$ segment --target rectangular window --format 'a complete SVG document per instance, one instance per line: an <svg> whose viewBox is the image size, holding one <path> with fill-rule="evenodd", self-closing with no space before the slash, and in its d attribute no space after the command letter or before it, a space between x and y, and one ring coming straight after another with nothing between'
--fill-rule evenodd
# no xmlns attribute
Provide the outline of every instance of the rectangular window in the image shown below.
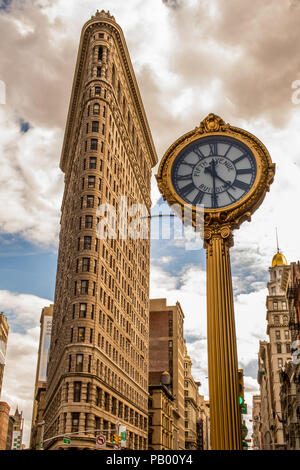
<svg viewBox="0 0 300 470"><path fill-rule="evenodd" d="M103 56L103 46L99 46L98 51L98 60L102 60Z"/></svg>
<svg viewBox="0 0 300 470"><path fill-rule="evenodd" d="M98 148L98 139L91 139L91 150L97 150Z"/></svg>
<svg viewBox="0 0 300 470"><path fill-rule="evenodd" d="M282 358L278 358L278 368L282 368L283 366L283 359Z"/></svg>
<svg viewBox="0 0 300 470"><path fill-rule="evenodd" d="M102 67L101 69L101 67L97 67L97 77L100 78L101 78Z"/></svg>
<svg viewBox="0 0 300 470"><path fill-rule="evenodd" d="M291 351L290 347L290 343L286 343L286 353L290 353Z"/></svg>
<svg viewBox="0 0 300 470"><path fill-rule="evenodd" d="M90 341L88 342L92 343L93 341L93 329L90 329Z"/></svg>
<svg viewBox="0 0 300 470"><path fill-rule="evenodd" d="M278 310L278 302L277 301L273 301L273 308L274 310Z"/></svg>
<svg viewBox="0 0 300 470"><path fill-rule="evenodd" d="M81 287L80 292L82 295L87 294L88 294L89 281L87 280L81 280Z"/></svg>
<svg viewBox="0 0 300 470"><path fill-rule="evenodd" d="M72 421L71 432L78 432L79 430L79 413L72 413L71 416Z"/></svg>
<svg viewBox="0 0 300 470"><path fill-rule="evenodd" d="M94 196L87 196L87 207L89 208L93 208L94 206Z"/></svg>
<svg viewBox="0 0 300 470"><path fill-rule="evenodd" d="M72 361L72 357L73 356L69 355L69 362L68 371L71 372Z"/></svg>
<svg viewBox="0 0 300 470"><path fill-rule="evenodd" d="M281 354L282 350L281 345L281 343L277 343L277 354Z"/></svg>
<svg viewBox="0 0 300 470"><path fill-rule="evenodd" d="M100 95L101 93L101 87L97 86L95 88L95 95Z"/></svg>
<svg viewBox="0 0 300 470"><path fill-rule="evenodd" d="M87 304L85 303L80 303L79 319L80 318L86 318L87 308Z"/></svg>
<svg viewBox="0 0 300 470"><path fill-rule="evenodd" d="M91 242L92 238L89 236L84 236L84 249L90 250L91 248Z"/></svg>
<svg viewBox="0 0 300 470"><path fill-rule="evenodd" d="M93 121L92 124L92 132L99 132L99 121Z"/></svg>
<svg viewBox="0 0 300 470"><path fill-rule="evenodd" d="M106 411L109 411L109 394L105 392L104 397L104 407Z"/></svg>
<svg viewBox="0 0 300 470"><path fill-rule="evenodd" d="M74 397L73 401L76 402L80 402L81 398L81 382L74 382Z"/></svg>
<svg viewBox="0 0 300 470"><path fill-rule="evenodd" d="M275 333L276 339L280 339L280 330L276 330Z"/></svg>
<svg viewBox="0 0 300 470"><path fill-rule="evenodd" d="M282 309L285 310L287 309L287 306L286 301L282 301Z"/></svg>
<svg viewBox="0 0 300 470"><path fill-rule="evenodd" d="M85 217L85 228L92 228L93 224L93 216L88 215L86 216Z"/></svg>
<svg viewBox="0 0 300 470"><path fill-rule="evenodd" d="M286 330L284 331L285 339L289 339L289 330Z"/></svg>
<svg viewBox="0 0 300 470"><path fill-rule="evenodd" d="M93 114L95 115L99 115L100 113L100 107L99 103L95 103L93 107Z"/></svg>
<svg viewBox="0 0 300 470"><path fill-rule="evenodd" d="M90 268L90 258L83 258L82 261L82 271L85 272L89 272Z"/></svg>
<svg viewBox="0 0 300 470"><path fill-rule="evenodd" d="M97 162L97 158L95 157L90 157L89 166L90 169L96 169Z"/></svg>
<svg viewBox="0 0 300 470"><path fill-rule="evenodd" d="M91 384L89 383L87 384L86 395L86 402L90 402L91 388Z"/></svg>
<svg viewBox="0 0 300 470"><path fill-rule="evenodd" d="M88 188L95 188L95 176L88 176Z"/></svg>
<svg viewBox="0 0 300 470"><path fill-rule="evenodd" d="M76 357L76 372L82 372L83 370L83 354L77 354Z"/></svg>
<svg viewBox="0 0 300 470"><path fill-rule="evenodd" d="M79 327L78 330L78 342L84 342L85 340L85 328L83 327Z"/></svg>

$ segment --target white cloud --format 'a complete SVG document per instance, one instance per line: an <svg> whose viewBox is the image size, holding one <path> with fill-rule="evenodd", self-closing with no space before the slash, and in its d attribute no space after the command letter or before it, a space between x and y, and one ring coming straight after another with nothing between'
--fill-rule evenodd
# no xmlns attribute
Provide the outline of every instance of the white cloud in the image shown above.
<svg viewBox="0 0 300 470"><path fill-rule="evenodd" d="M279 230L280 245L289 262L299 259L298 237L300 222L297 212L300 171L299 130L299 107L291 103L291 83L300 76L298 60L300 8L289 9L290 0L280 2L253 0L236 1L202 0L144 2L140 0L102 0L100 7L94 0L38 0L24 1L12 0L9 14L0 13L0 37L8 52L1 57L0 80L5 81L7 93L6 104L0 107L0 230L5 233L20 234L32 243L57 244L63 177L58 166L81 26L98 7L111 11L124 31L159 157L179 136L198 125L208 112L214 111L232 124L250 130L264 142L277 166L275 179L270 192L250 223L245 223L235 234L235 246L230 250L234 269L235 309L240 362L245 365L256 357L259 338L265 338L265 292L263 279L275 251L275 225ZM185 332L194 341L187 345L199 379L208 374L205 344L206 320L205 273L195 266L183 266L175 279L160 268L152 266L151 297L166 297L171 305L179 300L185 313ZM38 325L41 307L50 303L44 299L1 291L3 310L12 310L14 321L26 329L25 335L11 332L11 342L23 344L25 369L32 379L33 362L28 344L36 339L34 327ZM155 203L160 196L153 176L152 181L152 198ZM32 126L25 135L20 132L20 118ZM16 386L11 377L8 393L14 399ZM10 361L11 374L18 376L17 365ZM28 396L22 396L17 399L26 401ZM165 256L161 265L167 266Z"/></svg>
<svg viewBox="0 0 300 470"><path fill-rule="evenodd" d="M41 312L42 308L50 304L50 300L41 298L34 295L14 293L3 289L0 293L0 303L2 311L8 312L9 324L13 326L13 329L20 327L25 328L38 326L39 324Z"/></svg>
<svg viewBox="0 0 300 470"><path fill-rule="evenodd" d="M42 308L50 305L51 301L32 295L18 294L7 291L0 291L0 302L1 308L7 317L10 329L9 332L6 356L6 361L1 399L7 402L11 408L10 413L13 414L17 406L19 411L23 411L24 423L24 438L23 442L28 446L30 434L34 388L37 360L37 355L40 329L39 325L41 312ZM17 331L21 328L22 332Z"/></svg>

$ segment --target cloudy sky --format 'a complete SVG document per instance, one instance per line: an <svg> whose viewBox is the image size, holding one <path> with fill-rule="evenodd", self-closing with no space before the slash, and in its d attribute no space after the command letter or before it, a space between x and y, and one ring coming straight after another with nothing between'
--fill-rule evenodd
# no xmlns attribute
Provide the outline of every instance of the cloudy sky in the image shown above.
<svg viewBox="0 0 300 470"><path fill-rule="evenodd" d="M0 94L0 310L6 313L10 326L9 342L2 399L24 411L27 444L30 427L40 313L42 307L53 301L55 280L60 210L63 187L63 175L59 169L59 161L80 33L83 24L98 9L110 10L124 32L159 158L174 140L197 125L210 111L220 115L225 121L254 133L266 145L276 166L276 176L270 192L250 223L245 223L235 234L235 245L231 250L237 331L239 364L245 371L247 403L251 405L251 394L257 393L256 370L258 341L266 338L265 303L268 268L276 248L275 227L278 227L280 247L290 262L300 259L298 244L299 223L298 211L300 167L300 66L299 55L300 33L300 2L296 0L129 0L0 0L0 35L1 41ZM208 398L206 340L205 253L201 247L187 245L179 241L154 240L152 244L151 297L167 297L169 306L179 300L185 313L185 333L188 349L193 361L195 378L202 382L202 393ZM160 196L153 177L152 198L154 204L159 201Z"/></svg>

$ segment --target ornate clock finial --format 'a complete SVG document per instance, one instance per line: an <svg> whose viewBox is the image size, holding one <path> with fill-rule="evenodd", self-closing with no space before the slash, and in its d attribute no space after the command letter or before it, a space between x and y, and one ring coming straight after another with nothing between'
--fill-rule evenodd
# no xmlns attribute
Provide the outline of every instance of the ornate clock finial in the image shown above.
<svg viewBox="0 0 300 470"><path fill-rule="evenodd" d="M217 132L226 130L229 126L229 124L226 124L222 118L212 113L210 113L200 124L198 130L199 128L199 133Z"/></svg>

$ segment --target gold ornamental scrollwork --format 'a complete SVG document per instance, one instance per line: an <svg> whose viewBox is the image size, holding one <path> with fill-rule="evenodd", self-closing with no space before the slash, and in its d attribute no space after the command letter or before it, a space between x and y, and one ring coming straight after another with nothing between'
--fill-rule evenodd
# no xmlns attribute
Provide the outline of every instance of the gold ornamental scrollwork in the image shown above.
<svg viewBox="0 0 300 470"><path fill-rule="evenodd" d="M160 163L156 177L159 189L163 196L169 205L180 205L183 210L187 203L178 195L173 186L171 175L172 166L178 154L189 144L199 139L214 135L219 136L227 136L236 139L246 146L252 153L256 161L257 169L256 177L253 185L249 192L240 200L223 208L211 209L200 209L196 206L192 206L192 225L202 233L205 245L211 239L212 235L218 233L223 239L227 238L232 246L232 230L239 228L240 224L246 220L250 221L252 215L262 202L273 181L275 173L275 164L273 164L268 151L261 141L254 135L244 130L226 123L222 118L212 113L211 113L193 130L188 132L176 140L165 153ZM199 220L203 227L198 227Z"/></svg>

